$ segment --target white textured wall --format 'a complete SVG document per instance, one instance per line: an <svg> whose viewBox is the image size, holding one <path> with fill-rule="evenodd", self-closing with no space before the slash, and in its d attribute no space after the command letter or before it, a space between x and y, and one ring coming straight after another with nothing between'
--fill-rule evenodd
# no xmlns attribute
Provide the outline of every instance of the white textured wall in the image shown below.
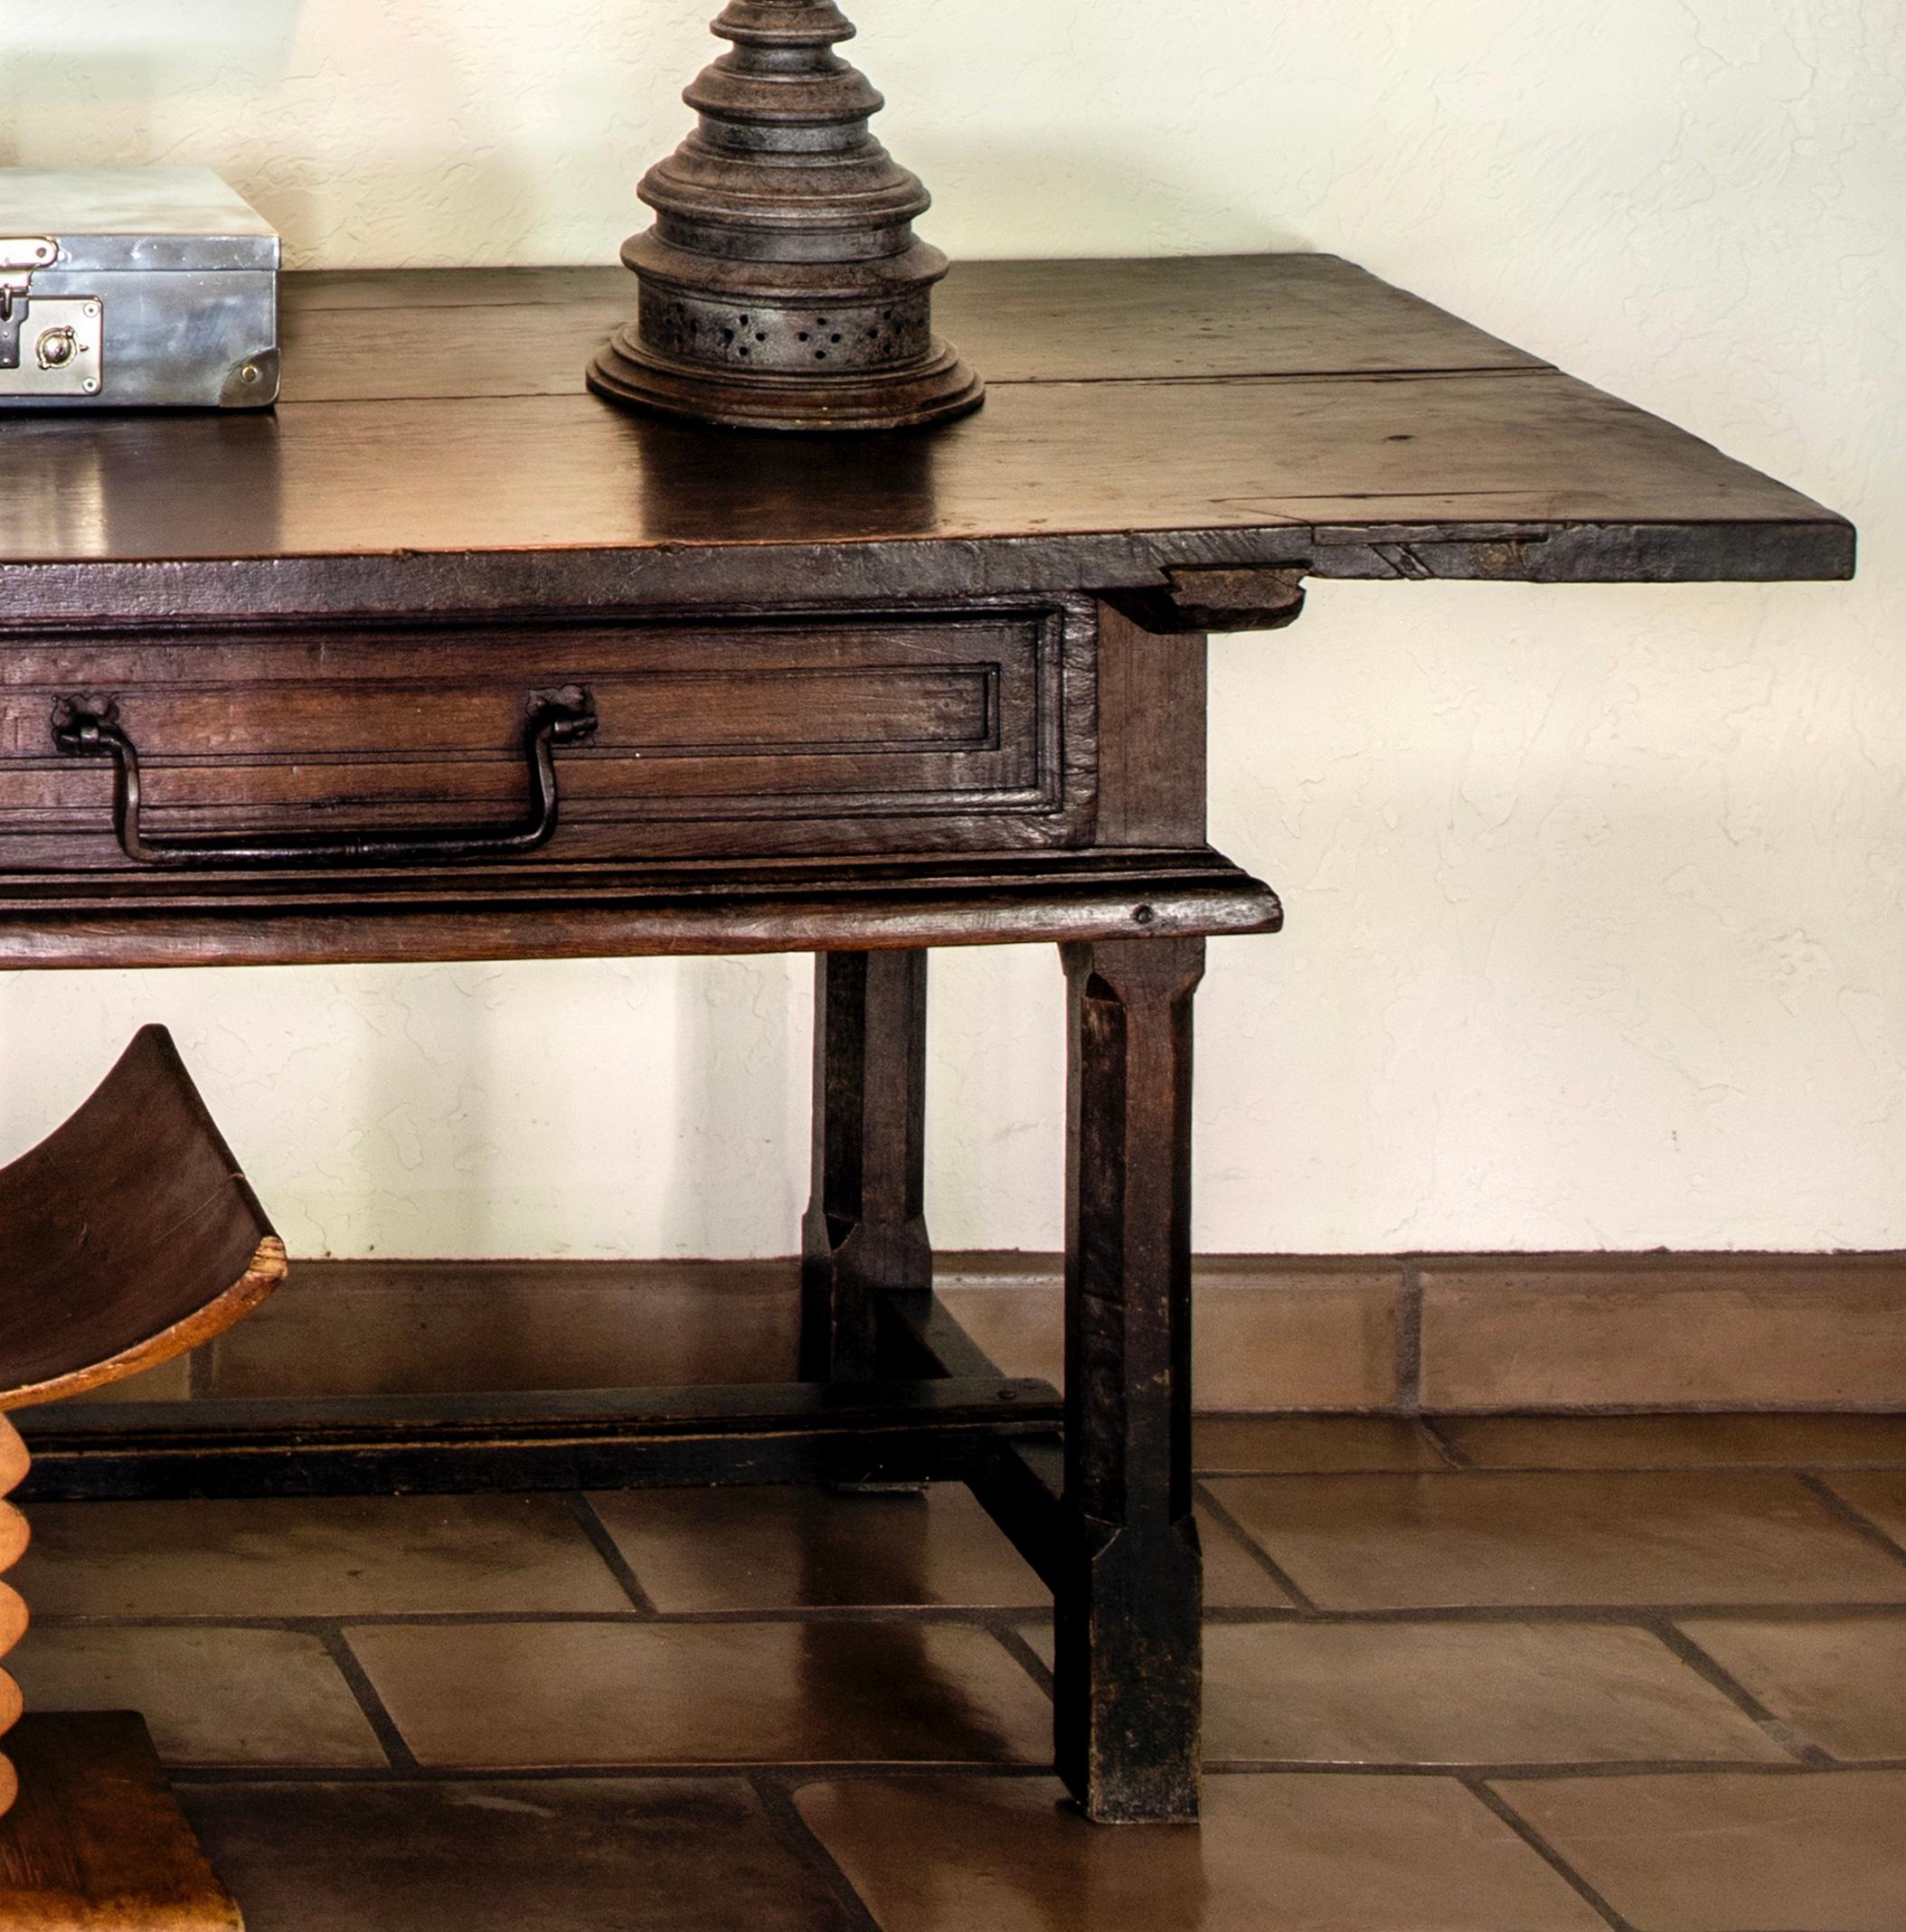
<svg viewBox="0 0 1906 1932"><path fill-rule="evenodd" d="M891 97L885 136L939 193L929 234L965 255L1311 248L1340 251L1766 467L1861 521L1864 569L1855 587L1592 589L1320 586L1297 629L1214 646L1215 838L1285 890L1288 937L1216 944L1203 1004L1198 1239L1212 1249L1906 1245L1906 937L1905 411L1906 33L1898 0L1610 0L1585 8L1495 0L859 1L860 57ZM168 1019L297 1251L730 1253L785 1251L802 1193L808 966L777 961L14 978L0 987L0 1152L26 1144L76 1100L137 1021ZM708 54L704 0L95 0L68 10L9 0L0 16L0 161L195 160L219 165L281 225L295 261L325 265L606 260L637 217L630 184L685 126L675 91ZM1057 1244L1062 1069L1057 961L1014 950L938 963L931 1210L948 1245Z"/></svg>

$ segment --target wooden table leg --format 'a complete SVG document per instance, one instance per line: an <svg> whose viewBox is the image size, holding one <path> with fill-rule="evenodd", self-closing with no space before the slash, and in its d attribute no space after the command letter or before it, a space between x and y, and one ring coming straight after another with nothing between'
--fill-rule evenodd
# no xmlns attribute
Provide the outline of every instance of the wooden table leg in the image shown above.
<svg viewBox="0 0 1906 1932"><path fill-rule="evenodd" d="M1090 1817L1104 1822L1194 1821L1199 1809L1202 1561L1193 1513L1190 1434L1190 1164L1193 995L1204 968L1202 939L1163 938L1065 946L1070 1032L1067 1207L1065 1451L1067 1512L1076 1541L1056 1601L1055 1739L1058 1770Z"/></svg>
<svg viewBox="0 0 1906 1932"><path fill-rule="evenodd" d="M801 1377L809 1381L867 1381L876 1372L877 1296L883 1290L931 1288L932 1256L923 1212L927 950L824 952L816 957L812 1194L804 1226Z"/></svg>

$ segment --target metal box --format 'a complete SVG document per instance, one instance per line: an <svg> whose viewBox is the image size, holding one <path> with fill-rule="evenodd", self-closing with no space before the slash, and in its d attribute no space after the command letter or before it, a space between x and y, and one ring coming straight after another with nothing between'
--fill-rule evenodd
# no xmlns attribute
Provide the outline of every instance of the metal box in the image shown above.
<svg viewBox="0 0 1906 1932"><path fill-rule="evenodd" d="M69 170L0 169L0 409L165 407L255 408L275 402L278 387L277 279L281 245L270 224L209 169L155 166Z"/></svg>

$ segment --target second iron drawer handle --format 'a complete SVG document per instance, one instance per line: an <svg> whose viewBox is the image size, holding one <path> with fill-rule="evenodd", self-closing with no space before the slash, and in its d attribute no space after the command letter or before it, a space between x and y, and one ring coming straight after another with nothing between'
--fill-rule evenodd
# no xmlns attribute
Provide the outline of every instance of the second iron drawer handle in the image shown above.
<svg viewBox="0 0 1906 1932"><path fill-rule="evenodd" d="M121 849L140 865L182 869L424 864L508 857L533 852L548 843L557 827L559 806L554 750L588 741L599 723L591 695L579 685L531 693L524 737L531 796L526 815L507 825L462 825L413 833L372 830L287 834L265 839L246 834L149 838L141 828L141 773L137 749L119 725L117 703L83 696L63 697L53 705L52 739L60 752L77 757L109 758L115 766L114 826Z"/></svg>

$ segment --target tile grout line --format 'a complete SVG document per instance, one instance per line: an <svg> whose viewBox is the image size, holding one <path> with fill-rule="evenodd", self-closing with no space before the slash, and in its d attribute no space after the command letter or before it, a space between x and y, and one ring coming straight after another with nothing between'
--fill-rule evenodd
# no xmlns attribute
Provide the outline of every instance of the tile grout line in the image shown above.
<svg viewBox="0 0 1906 1932"><path fill-rule="evenodd" d="M334 1623L357 1628L443 1628L599 1626L634 1627L795 1624L944 1626L967 1626L988 1619L1033 1620L1051 1614L1051 1602L1016 1605L870 1604L819 1604L659 1612L623 1609L345 1611L326 1616L293 1613L50 1613L33 1619L35 1630L137 1629L218 1629L301 1632L320 1635ZM1906 1605L1882 1607L1906 1616ZM1512 1609L1500 1614L1512 1619L1522 1613Z"/></svg>
<svg viewBox="0 0 1906 1932"><path fill-rule="evenodd" d="M1523 1399L1448 1405L1435 1411L1454 1419L1481 1421L1504 1420L1545 1422L1557 1420L1706 1419L1743 1417L1769 1421L1845 1418L1893 1421L1906 1414L1899 1399L1757 1403L1737 1396L1711 1399L1686 1397L1670 1401L1606 1398L1540 1403ZM1274 1415L1288 1413L1344 1414L1344 1409L1296 1410L1269 1409L1254 1410L1229 1410L1222 1413ZM1899 1467L1902 1460L1897 1455L1882 1457L1877 1466ZM1791 1463L1758 1465L1789 1467ZM1731 1466L1727 1461L1707 1466Z"/></svg>
<svg viewBox="0 0 1906 1932"><path fill-rule="evenodd" d="M1439 1474L1459 1471L1497 1475L1730 1475L1822 1476L1897 1472L1906 1468L1906 1462L1869 1460L1805 1465L1774 1460L1626 1460L1618 1463L1500 1461L1478 1465L1440 1427L1452 1422L1491 1420L1493 1417L1446 1414L1414 1418L1447 1452L1449 1470L1388 1470L1378 1467L1348 1466L1327 1469L1227 1469L1204 1472L1212 1475L1306 1476L1398 1474ZM1559 1419L1581 1419L1579 1415Z"/></svg>
<svg viewBox="0 0 1906 1932"><path fill-rule="evenodd" d="M1203 1481L1194 1484L1194 1497L1242 1546L1245 1550L1279 1586L1300 1612L1315 1615L1319 1607L1268 1551L1244 1527Z"/></svg>
<svg viewBox="0 0 1906 1932"><path fill-rule="evenodd" d="M1774 1779L1815 1779L1829 1770L1836 1776L1855 1776L1870 1772L1895 1772L1906 1765L1906 1759L1875 1759L1821 1767L1792 1760L1713 1758L1541 1759L1499 1762L1450 1758L1416 1760L1231 1758L1205 1759L1203 1769L1215 1776L1373 1776L1394 1779L1451 1777L1488 1782L1536 1780L1588 1782L1647 1777L1699 1778L1718 1776Z"/></svg>
<svg viewBox="0 0 1906 1932"><path fill-rule="evenodd" d="M655 1619L659 1613L587 1493L577 1492L565 1498L572 1516L599 1557L608 1568L637 1614L644 1619Z"/></svg>
<svg viewBox="0 0 1906 1932"><path fill-rule="evenodd" d="M205 1628L302 1632L320 1635L334 1623L366 1628L605 1626L688 1627L742 1624L875 1624L970 1626L990 1620L1025 1621L1050 1615L1051 1604L1028 1603L1021 1606L822 1605L643 1614L635 1610L350 1612L328 1617L295 1614L179 1613L48 1613L34 1618L35 1630ZM1881 1623L1906 1620L1906 1601L1631 1604L1427 1604L1368 1607L1336 1606L1206 1606L1206 1621L1222 1625L1279 1625L1300 1621L1328 1625L1458 1624L1593 1625L1654 1630L1663 1620L1763 1621L1796 1625L1849 1619ZM1274 1578L1281 1574L1272 1560L1263 1566Z"/></svg>
<svg viewBox="0 0 1906 1932"><path fill-rule="evenodd" d="M1044 1660L1008 1616L990 1613L978 1621L979 1626L987 1629L1016 1660L1050 1699L1054 1693L1054 1676Z"/></svg>
<svg viewBox="0 0 1906 1932"><path fill-rule="evenodd" d="M1420 1417L1422 1409L1422 1343L1423 1287L1420 1266L1414 1258L1400 1258L1396 1348L1396 1400L1399 1413L1410 1417Z"/></svg>
<svg viewBox="0 0 1906 1932"><path fill-rule="evenodd" d="M1371 1607L1323 1605L1306 1610L1269 1606L1206 1606L1206 1621L1217 1624L1281 1624L1294 1621L1360 1626L1428 1624L1586 1626L1652 1629L1660 1620L1764 1621L1797 1626L1850 1619L1869 1622L1897 1622L1906 1618L1906 1603L1892 1601L1756 1603L1733 1601L1712 1604L1599 1603L1527 1604L1421 1604Z"/></svg>
<svg viewBox="0 0 1906 1932"><path fill-rule="evenodd" d="M804 1783L941 1778L1039 1781L1055 1777L1050 1763L1007 1764L955 1759L877 1759L772 1763L743 1758L671 1762L569 1764L557 1766L420 1764L413 1767L315 1765L283 1762L204 1762L168 1764L167 1777L187 1784L350 1784L605 1781L633 1783L782 1776ZM1696 1779L1718 1775L1760 1779L1854 1778L1906 1773L1906 1758L1863 1760L1826 1769L1793 1761L1703 1759L1565 1761L1490 1764L1468 1761L1405 1762L1374 1760L1211 1758L1202 1765L1205 1775L1222 1779L1286 1776L1412 1780L1590 1782L1642 1776Z"/></svg>
<svg viewBox="0 0 1906 1932"><path fill-rule="evenodd" d="M328 1623L314 1631L350 1690L389 1761L392 1770L401 1775L421 1775L422 1769L361 1661L351 1647L341 1623Z"/></svg>
<svg viewBox="0 0 1906 1932"><path fill-rule="evenodd" d="M1601 1916L1614 1932L1637 1932L1637 1928L1565 1860L1542 1833L1522 1817L1505 1799L1482 1778L1459 1776L1458 1780L1470 1794L1537 1855L1592 1908Z"/></svg>
<svg viewBox="0 0 1906 1932"><path fill-rule="evenodd" d="M774 1763L753 1759L712 1759L672 1763L612 1763L552 1766L430 1764L411 1768L245 1764L170 1764L165 1768L169 1780L194 1785L418 1784L465 1785L499 1781L534 1783L590 1782L664 1783L782 1776L798 1783L875 1781L925 1777L1036 1780L1053 1777L1051 1765L1010 1765L946 1759L873 1759L835 1762Z"/></svg>
<svg viewBox="0 0 1906 1932"><path fill-rule="evenodd" d="M186 1358L187 1393L184 1400L190 1401L206 1399L215 1394L215 1352L219 1346L219 1339L215 1338L191 1352Z"/></svg>
<svg viewBox="0 0 1906 1932"><path fill-rule="evenodd" d="M823 1880L842 1907L854 1932L882 1932L881 1927L840 1863L801 1814L793 1795L797 1787L785 1773L779 1777L761 1772L747 1779L770 1824L789 1852Z"/></svg>
<svg viewBox="0 0 1906 1932"><path fill-rule="evenodd" d="M1833 1489L1822 1476L1804 1468L1793 1471L1797 1479L1825 1504L1830 1513L1847 1525L1860 1531L1871 1541L1902 1565L1906 1565L1906 1549L1875 1522Z"/></svg>
<svg viewBox="0 0 1906 1932"><path fill-rule="evenodd" d="M1804 1738L1797 1729L1779 1718L1718 1661L1675 1623L1665 1618L1657 1624L1647 1626L1673 1654L1733 1703L1775 1743L1806 1765L1816 1769L1835 1768L1836 1761L1821 1748Z"/></svg>
<svg viewBox="0 0 1906 1932"><path fill-rule="evenodd" d="M1427 1415L1421 1415L1417 1418L1418 1426L1429 1438L1452 1471L1473 1471L1477 1466L1472 1457L1439 1426L1439 1418Z"/></svg>

